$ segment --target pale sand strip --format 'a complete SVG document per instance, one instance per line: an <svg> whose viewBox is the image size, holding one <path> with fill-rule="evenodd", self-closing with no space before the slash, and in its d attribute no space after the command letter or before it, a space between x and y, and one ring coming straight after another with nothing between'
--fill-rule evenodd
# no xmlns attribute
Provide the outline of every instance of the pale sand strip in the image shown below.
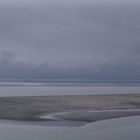
<svg viewBox="0 0 140 140"><path fill-rule="evenodd" d="M140 109L125 109L121 110L117 109L119 110L107 110L91 111L79 111L69 112L65 112L55 113L47 115L43 114L39 116L40 118L53 120L60 121L60 120L63 121L76 121L91 122L103 120L117 118L122 117L135 116L140 115Z"/></svg>

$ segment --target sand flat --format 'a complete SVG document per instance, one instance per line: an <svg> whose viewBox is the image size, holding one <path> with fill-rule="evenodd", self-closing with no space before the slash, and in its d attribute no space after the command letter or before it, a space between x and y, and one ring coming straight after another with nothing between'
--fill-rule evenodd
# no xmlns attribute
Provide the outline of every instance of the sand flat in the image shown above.
<svg viewBox="0 0 140 140"><path fill-rule="evenodd" d="M139 108L140 110L140 94L120 94L116 95L85 95L63 96L43 96L37 97L33 96L27 97L0 97L0 119L16 120L23 121L49 121L52 119L46 119L39 117L39 116L43 114L48 115L56 113L69 112L64 115L59 115L59 118L66 120L79 121L83 120L84 121L91 122L97 120L101 120L109 118L122 117L137 115L139 115L140 113ZM104 110L107 112L99 112L102 111ZM133 109L137 109L135 112ZM111 110L112 112L108 111L106 110ZM131 111L130 109L131 109L134 111ZM118 112L114 112L114 111L114 110ZM126 112L128 109L129 111ZM93 112L96 111L98 112ZM83 117L84 119L81 118Z"/></svg>

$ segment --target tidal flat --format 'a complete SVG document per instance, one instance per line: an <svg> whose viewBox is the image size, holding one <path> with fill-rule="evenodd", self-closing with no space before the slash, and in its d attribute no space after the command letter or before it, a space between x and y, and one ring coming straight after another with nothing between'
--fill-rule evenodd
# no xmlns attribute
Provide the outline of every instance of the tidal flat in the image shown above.
<svg viewBox="0 0 140 140"><path fill-rule="evenodd" d="M13 97L0 97L0 119L4 120L8 120L35 122L39 122L62 121L60 122L68 121L83 122L88 123L101 120L116 118L140 115L140 94L118 94L114 95L88 95L56 96L43 96Z"/></svg>

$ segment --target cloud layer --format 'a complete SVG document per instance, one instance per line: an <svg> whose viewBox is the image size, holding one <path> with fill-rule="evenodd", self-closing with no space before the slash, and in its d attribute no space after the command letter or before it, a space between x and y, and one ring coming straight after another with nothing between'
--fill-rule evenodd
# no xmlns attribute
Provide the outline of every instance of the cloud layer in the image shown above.
<svg viewBox="0 0 140 140"><path fill-rule="evenodd" d="M140 10L140 3L136 0L132 3L129 1L118 1L114 0L114 3L109 0L103 1L92 1L90 0L86 1L82 0L64 2L63 0L55 1L57 0L51 1L21 1L20 3L15 0L12 3L7 0L4 2L0 1L0 75L1 79L31 79L72 78L81 79L104 80L140 80L140 26L140 20L139 16Z"/></svg>

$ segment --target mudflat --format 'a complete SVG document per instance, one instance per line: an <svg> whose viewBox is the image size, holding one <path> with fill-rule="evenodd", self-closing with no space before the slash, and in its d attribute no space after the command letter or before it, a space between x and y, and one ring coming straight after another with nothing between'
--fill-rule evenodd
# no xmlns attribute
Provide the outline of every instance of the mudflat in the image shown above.
<svg viewBox="0 0 140 140"><path fill-rule="evenodd" d="M115 95L84 95L62 96L43 96L37 97L39 96L19 97L0 97L0 119L12 120L25 121L39 121L66 120L90 122L106 119L109 119L119 117L125 117L129 116L140 115L140 94L117 94ZM38 117L41 116L43 117Z"/></svg>

